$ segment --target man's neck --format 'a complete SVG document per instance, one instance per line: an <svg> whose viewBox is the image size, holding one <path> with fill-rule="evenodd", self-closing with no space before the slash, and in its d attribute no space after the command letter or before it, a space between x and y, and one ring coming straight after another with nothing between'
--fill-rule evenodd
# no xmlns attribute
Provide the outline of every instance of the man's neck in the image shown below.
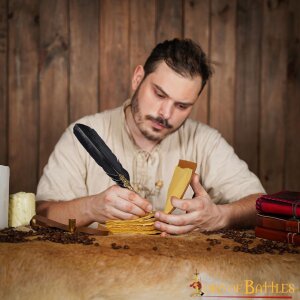
<svg viewBox="0 0 300 300"><path fill-rule="evenodd" d="M134 121L131 109L131 105L130 105L126 107L125 112L125 121L127 125L130 134L133 140L137 146L143 150L148 152L150 153L153 149L158 143L159 142L152 141L146 138L145 137L141 132Z"/></svg>

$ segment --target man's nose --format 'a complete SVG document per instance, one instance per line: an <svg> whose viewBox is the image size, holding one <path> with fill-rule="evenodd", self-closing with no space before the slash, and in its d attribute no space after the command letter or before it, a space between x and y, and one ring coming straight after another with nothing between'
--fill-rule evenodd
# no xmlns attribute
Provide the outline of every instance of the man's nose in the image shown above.
<svg viewBox="0 0 300 300"><path fill-rule="evenodd" d="M159 113L159 115L165 119L169 119L171 117L173 110L173 105L172 101L168 100L163 100L160 106Z"/></svg>

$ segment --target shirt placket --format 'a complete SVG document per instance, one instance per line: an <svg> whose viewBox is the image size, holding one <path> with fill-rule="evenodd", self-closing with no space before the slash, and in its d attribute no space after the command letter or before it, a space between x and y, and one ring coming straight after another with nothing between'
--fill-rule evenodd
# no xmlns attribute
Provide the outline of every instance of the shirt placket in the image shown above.
<svg viewBox="0 0 300 300"><path fill-rule="evenodd" d="M153 206L155 206L155 199L157 198L159 190L160 190L157 186L157 175L159 167L159 156L158 151L154 151L151 153L146 152L142 150L138 150L135 158L134 169L134 186L137 192L143 197L147 199L152 202Z"/></svg>

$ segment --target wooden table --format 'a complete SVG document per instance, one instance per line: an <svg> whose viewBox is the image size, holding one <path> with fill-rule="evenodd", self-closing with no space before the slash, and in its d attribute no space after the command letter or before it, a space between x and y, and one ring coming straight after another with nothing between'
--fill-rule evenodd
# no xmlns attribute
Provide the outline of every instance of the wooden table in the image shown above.
<svg viewBox="0 0 300 300"><path fill-rule="evenodd" d="M41 241L14 244L10 243L0 243L0 299L109 299L113 300L136 299L191 299L191 294L196 291L189 285L193 282L193 275L196 269L199 273L204 296L235 296L240 295L252 297L256 295L275 296L283 295L295 300L300 299L300 254L267 254L255 255L224 249L224 245L232 247L237 244L231 240L222 238L218 235L207 236L199 233L194 233L189 235L168 237L133 235L118 235L102 237L96 237L96 242L100 245L63 244ZM211 247L207 238L219 239L221 243ZM122 249L113 249L111 243L122 246ZM295 290L288 293L287 289L295 286ZM263 287L265 282L268 287L265 291ZM126 244L130 249L123 249ZM206 299L219 299L214 297Z"/></svg>

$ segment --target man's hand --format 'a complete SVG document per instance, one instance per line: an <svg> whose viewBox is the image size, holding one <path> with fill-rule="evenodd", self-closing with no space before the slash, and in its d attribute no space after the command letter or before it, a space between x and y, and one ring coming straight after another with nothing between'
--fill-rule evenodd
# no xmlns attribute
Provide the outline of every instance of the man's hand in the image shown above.
<svg viewBox="0 0 300 300"><path fill-rule="evenodd" d="M199 176L195 174L192 178L191 186L195 194L194 199L181 200L177 198L173 197L171 201L174 207L187 212L186 214L178 215L166 214L162 212L158 212L154 215L158 221L155 222L155 227L164 232L172 234L181 234L189 232L198 228L201 231L206 231L217 230L226 226L225 219L220 206L213 203L210 197L201 185L199 181Z"/></svg>
<svg viewBox="0 0 300 300"><path fill-rule="evenodd" d="M115 185L98 194L75 199L68 201L56 201L50 200L37 202L37 213L53 220L66 224L68 224L68 218L76 219L77 226L86 226L94 222L98 222L102 223L109 219L133 219L144 215L152 210L152 206L148 201L137 194L127 189Z"/></svg>
<svg viewBox="0 0 300 300"><path fill-rule="evenodd" d="M152 211L152 205L145 199L141 197L136 193L124 188L114 185L109 188L101 193L94 196L91 200L91 213L94 220L100 222L104 222L109 219L133 219L139 217L145 216L146 213Z"/></svg>

